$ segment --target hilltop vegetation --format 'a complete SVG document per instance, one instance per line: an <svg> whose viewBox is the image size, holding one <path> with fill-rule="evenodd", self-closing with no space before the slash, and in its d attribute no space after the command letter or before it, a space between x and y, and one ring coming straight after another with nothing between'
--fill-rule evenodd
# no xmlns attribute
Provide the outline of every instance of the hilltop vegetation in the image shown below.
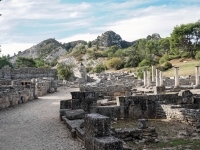
<svg viewBox="0 0 200 150"><path fill-rule="evenodd" d="M81 62L87 67L87 71L94 72L98 72L105 71L105 69L114 69L116 70L124 68L131 68L138 67L137 71L141 72L145 69L146 70L150 69L150 65L155 65L162 70L166 70L172 67L170 61L174 59L185 58L190 58L198 60L200 59L200 21L197 22L179 25L174 27L170 37L162 38L156 33L149 35L145 38L130 42L123 40L119 35L112 31L108 31L97 37L97 39L88 42L80 40L67 43L61 43L53 39L48 39L24 51L19 53L13 57L10 58L12 64L15 64L18 57L26 57L36 59L38 65L36 67L48 66L51 67L55 66L59 63L73 63L72 60L76 63ZM68 59L70 58L70 62Z"/></svg>

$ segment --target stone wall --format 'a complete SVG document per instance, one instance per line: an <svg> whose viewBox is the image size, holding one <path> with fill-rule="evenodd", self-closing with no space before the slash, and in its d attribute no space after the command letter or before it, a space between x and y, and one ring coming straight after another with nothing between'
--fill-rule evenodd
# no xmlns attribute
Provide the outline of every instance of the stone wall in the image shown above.
<svg viewBox="0 0 200 150"><path fill-rule="evenodd" d="M55 79L56 79L57 70L55 69L38 68L27 68L13 69L7 66L6 66L1 69L0 70L0 79L10 79L14 80L23 79L28 79L44 77L51 77Z"/></svg>
<svg viewBox="0 0 200 150"><path fill-rule="evenodd" d="M9 87L5 87L3 88L5 89L1 88L0 93L0 110L6 108L17 105L18 104L24 103L30 100L33 100L35 98L34 95L34 91L33 89L25 88L24 90L23 86L17 88Z"/></svg>
<svg viewBox="0 0 200 150"><path fill-rule="evenodd" d="M19 104L24 103L31 100L36 99L39 97L37 96L42 96L48 93L50 93L56 91L57 91L57 82L53 80L49 80L34 79L34 80L30 81L32 80L1 80L0 83L2 83L4 84L0 86L0 110L6 108Z"/></svg>
<svg viewBox="0 0 200 150"><path fill-rule="evenodd" d="M120 106L120 117L123 118L165 118L174 119L179 121L186 122L192 125L196 126L199 124L200 120L200 116L199 98L194 98L191 93L190 91L183 91L178 94L155 95L141 96L140 96L118 97L117 101L117 105Z"/></svg>

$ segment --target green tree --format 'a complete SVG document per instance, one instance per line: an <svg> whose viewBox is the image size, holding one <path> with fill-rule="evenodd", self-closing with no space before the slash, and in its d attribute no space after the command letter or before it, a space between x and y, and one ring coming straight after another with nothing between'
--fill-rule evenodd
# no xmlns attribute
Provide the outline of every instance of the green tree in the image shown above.
<svg viewBox="0 0 200 150"><path fill-rule="evenodd" d="M12 67L12 66L11 62L10 62L8 57L4 56L3 56L1 57L0 58L0 69L7 65L11 67Z"/></svg>
<svg viewBox="0 0 200 150"><path fill-rule="evenodd" d="M73 70L72 67L73 69L72 65L66 65L63 63L58 63L57 68L58 75L63 79L65 80L69 80L70 78L70 76L71 78L73 74Z"/></svg>
<svg viewBox="0 0 200 150"><path fill-rule="evenodd" d="M158 51L162 54L167 54L168 56L170 49L170 38L168 37L164 38L163 38L158 41L158 43L160 51Z"/></svg>
<svg viewBox="0 0 200 150"><path fill-rule="evenodd" d="M16 59L16 65L15 66L16 68L29 67L36 67L36 64L33 58L19 57Z"/></svg>
<svg viewBox="0 0 200 150"><path fill-rule="evenodd" d="M100 45L96 44L96 50L99 50L99 46Z"/></svg>
<svg viewBox="0 0 200 150"><path fill-rule="evenodd" d="M191 57L194 58L195 54L197 50L197 46L198 48L200 45L199 41L200 37L200 21L198 21L198 22L186 24L183 24L179 26L176 26L173 31L171 35L171 38L170 43L171 47L170 47L172 52L176 54L179 54L184 51L189 52Z"/></svg>
<svg viewBox="0 0 200 150"><path fill-rule="evenodd" d="M88 48L91 48L92 46L91 42L90 40L87 44Z"/></svg>
<svg viewBox="0 0 200 150"><path fill-rule="evenodd" d="M145 59L143 60L139 63L139 67L150 66L151 64L152 63L148 60Z"/></svg>

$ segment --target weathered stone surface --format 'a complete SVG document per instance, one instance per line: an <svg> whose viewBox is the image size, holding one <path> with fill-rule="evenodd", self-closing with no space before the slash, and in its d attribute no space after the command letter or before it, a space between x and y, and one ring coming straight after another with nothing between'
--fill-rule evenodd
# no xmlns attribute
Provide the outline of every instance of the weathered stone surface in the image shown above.
<svg viewBox="0 0 200 150"><path fill-rule="evenodd" d="M83 119L85 116L86 112L84 110L80 109L77 109L73 110L66 110L64 115L65 115L67 119L72 120L79 119Z"/></svg>
<svg viewBox="0 0 200 150"><path fill-rule="evenodd" d="M70 130L78 128L80 128L80 126L84 121L84 119L71 120L67 119L64 115L62 118L64 122L65 122L67 126Z"/></svg>
<svg viewBox="0 0 200 150"><path fill-rule="evenodd" d="M61 100L60 103L60 109L71 109L72 106L70 105L72 105L71 102L72 104L71 100Z"/></svg>
<svg viewBox="0 0 200 150"><path fill-rule="evenodd" d="M118 118L119 120L120 116L120 106L113 105L115 106L97 106L96 108L96 112L102 115L110 117L111 119L116 118Z"/></svg>
<svg viewBox="0 0 200 150"><path fill-rule="evenodd" d="M109 117L98 114L87 114L85 117L85 130L86 136L89 135L87 136L98 137L109 136L110 134L110 119Z"/></svg>
<svg viewBox="0 0 200 150"><path fill-rule="evenodd" d="M69 111L71 109L60 109L60 119L62 122L62 116L65 116L65 111Z"/></svg>
<svg viewBox="0 0 200 150"><path fill-rule="evenodd" d="M148 128L148 119L138 119L138 128L140 129L144 129Z"/></svg>
<svg viewBox="0 0 200 150"><path fill-rule="evenodd" d="M121 140L117 139L118 138L111 136L107 136L109 137L96 137L94 141L94 150L123 150L123 145Z"/></svg>

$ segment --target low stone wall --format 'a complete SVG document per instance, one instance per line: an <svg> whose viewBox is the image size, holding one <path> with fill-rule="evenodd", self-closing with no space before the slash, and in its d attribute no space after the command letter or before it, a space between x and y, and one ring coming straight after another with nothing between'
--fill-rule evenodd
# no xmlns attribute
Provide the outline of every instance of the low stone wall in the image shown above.
<svg viewBox="0 0 200 150"><path fill-rule="evenodd" d="M194 98L192 97L192 93L189 91L183 91L178 94L155 95L143 96L136 96L122 97L118 97L117 101L117 105L120 106L120 118L167 118L174 119L180 121L186 122L190 124L195 126L199 124L200 120L200 113L199 100L198 98Z"/></svg>
<svg viewBox="0 0 200 150"><path fill-rule="evenodd" d="M42 96L48 93L50 93L56 91L57 91L57 86L56 81L52 80L51 81L45 80L38 81L22 80L10 80L9 82L6 80L7 83L10 83L10 85L1 85L0 88L0 110L6 108L19 104L24 103L30 100L36 99L39 97L37 96Z"/></svg>
<svg viewBox="0 0 200 150"><path fill-rule="evenodd" d="M6 108L17 105L18 104L24 103L30 100L33 100L34 98L34 91L31 89L27 89L21 90L15 89L7 90L9 89L2 91L1 90L0 97L0 110Z"/></svg>
<svg viewBox="0 0 200 150"><path fill-rule="evenodd" d="M200 124L200 109L190 109L184 108L179 105L178 106L170 105L161 105L162 108L165 113L166 118L170 119L174 119L179 121L184 122L196 127L197 126Z"/></svg>
<svg viewBox="0 0 200 150"><path fill-rule="evenodd" d="M96 93L99 97L108 96L114 96L112 97L121 96L126 96L131 95L130 93L133 86L132 85L116 84L117 85L110 84L106 85L108 84L100 84L96 86L87 86L89 85L84 86L80 86L80 91L92 91Z"/></svg>
<svg viewBox="0 0 200 150"><path fill-rule="evenodd" d="M23 79L29 79L43 77L51 77L55 79L56 79L57 70L55 69L38 68L27 68L13 69L7 66L6 66L1 69L0 70L0 78L3 79L10 79L14 80Z"/></svg>

